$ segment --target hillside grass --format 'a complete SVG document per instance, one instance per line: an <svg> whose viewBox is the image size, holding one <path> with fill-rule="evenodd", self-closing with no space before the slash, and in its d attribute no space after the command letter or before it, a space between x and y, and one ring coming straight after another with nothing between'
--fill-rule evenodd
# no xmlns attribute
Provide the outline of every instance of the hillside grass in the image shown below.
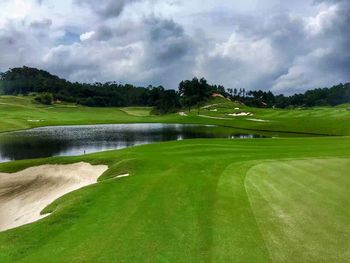
<svg viewBox="0 0 350 263"><path fill-rule="evenodd" d="M200 109L198 115L198 109L192 109L191 112L184 112L189 116L181 116L177 113L165 115L151 115L151 108L145 107L110 108L91 108L78 105L66 104L58 104L47 106L37 104L32 102L33 97L13 96L0 96L0 132L31 128L44 126L61 125L105 124L120 123L175 123L210 124L238 128L244 130L250 130L262 132L268 132L272 136L291 136L293 132L304 135L350 135L350 111L348 111L346 105L335 107L321 107L306 109L292 109L288 110L251 108L228 100L219 98L211 100L207 103L210 107ZM251 116L243 116L235 117L227 114L246 112L254 114Z"/></svg>
<svg viewBox="0 0 350 263"><path fill-rule="evenodd" d="M121 110L127 113L127 114L140 117L149 116L151 115L152 107L124 107L119 109Z"/></svg>
<svg viewBox="0 0 350 263"><path fill-rule="evenodd" d="M350 138L345 137L289 138L249 140L200 139L139 146L118 151L111 151L76 157L66 157L19 161L0 164L0 172L13 172L30 166L51 163L69 163L85 161L95 164L107 164L110 168L101 178L99 183L71 193L59 199L43 211L54 213L38 222L0 233L0 262L279 262L280 257L287 261L302 262L317 262L322 254L322 262L344 262L344 249L349 242L348 204L349 200L346 190L350 180L346 169L350 163ZM114 175L130 172L130 177L112 179ZM278 209L282 210L285 216L279 216ZM329 243L325 252L325 238ZM285 222L292 222L285 229ZM274 237L284 244L276 243ZM280 195L278 189L286 194Z"/></svg>

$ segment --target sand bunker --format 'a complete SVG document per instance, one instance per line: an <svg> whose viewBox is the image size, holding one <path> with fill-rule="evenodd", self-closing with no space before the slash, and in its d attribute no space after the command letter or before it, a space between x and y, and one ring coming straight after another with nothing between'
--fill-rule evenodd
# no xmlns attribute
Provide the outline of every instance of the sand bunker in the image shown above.
<svg viewBox="0 0 350 263"><path fill-rule="evenodd" d="M117 178L128 177L130 174L129 173L125 174L119 175L114 178Z"/></svg>
<svg viewBox="0 0 350 263"><path fill-rule="evenodd" d="M247 112L239 112L241 113L237 113L227 114L230 116L251 116L254 114Z"/></svg>
<svg viewBox="0 0 350 263"><path fill-rule="evenodd" d="M96 183L99 176L109 168L104 165L93 165L81 162L67 165L45 165L28 168L22 171L12 174L4 173L0 173L0 231L2 231L13 228L39 220L48 215L39 215L44 208L55 200L64 195L85 186Z"/></svg>
<svg viewBox="0 0 350 263"><path fill-rule="evenodd" d="M123 174L115 176L107 180L111 180L119 178L128 177L131 175L128 173L124 174Z"/></svg>

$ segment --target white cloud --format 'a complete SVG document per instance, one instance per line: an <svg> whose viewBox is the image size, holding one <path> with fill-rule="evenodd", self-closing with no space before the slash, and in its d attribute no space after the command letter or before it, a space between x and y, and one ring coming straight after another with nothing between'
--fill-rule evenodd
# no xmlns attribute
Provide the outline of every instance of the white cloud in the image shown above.
<svg viewBox="0 0 350 263"><path fill-rule="evenodd" d="M328 7L325 10L321 10L316 16L307 18L306 29L313 35L321 33L324 29L330 26L332 26L332 21L336 18L337 14L339 11L339 6L335 4Z"/></svg>
<svg viewBox="0 0 350 263"><path fill-rule="evenodd" d="M1 0L0 3L1 6L0 11L0 28L4 26L8 20L17 19L24 19L33 12L34 7L37 3L35 1L27 0L29 1L23 0L15 0L11 1L7 0Z"/></svg>
<svg viewBox="0 0 350 263"><path fill-rule="evenodd" d="M80 35L80 40L83 41L87 41L91 39L95 34L95 32L93 31L88 31L90 32L86 32Z"/></svg>

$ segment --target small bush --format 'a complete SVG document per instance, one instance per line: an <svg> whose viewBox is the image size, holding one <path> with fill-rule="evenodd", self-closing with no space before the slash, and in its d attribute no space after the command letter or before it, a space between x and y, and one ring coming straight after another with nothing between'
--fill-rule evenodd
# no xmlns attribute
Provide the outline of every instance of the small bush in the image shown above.
<svg viewBox="0 0 350 263"><path fill-rule="evenodd" d="M53 101L53 95L50 93L40 93L42 94L38 94L34 99L36 102L46 105L52 105Z"/></svg>

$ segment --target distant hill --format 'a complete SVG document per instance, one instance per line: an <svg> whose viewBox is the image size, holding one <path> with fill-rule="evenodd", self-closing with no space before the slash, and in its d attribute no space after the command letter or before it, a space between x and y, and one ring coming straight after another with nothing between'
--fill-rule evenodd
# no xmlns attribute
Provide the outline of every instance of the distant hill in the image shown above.
<svg viewBox="0 0 350 263"><path fill-rule="evenodd" d="M156 106L156 103L159 98L161 93L166 90L162 87L136 87L129 84L122 85L114 82L87 84L83 83L71 82L53 75L46 71L24 66L24 67L11 69L6 72L0 74L0 89L3 94L11 95L35 93L52 93L55 99L63 101L72 102L88 106Z"/></svg>

